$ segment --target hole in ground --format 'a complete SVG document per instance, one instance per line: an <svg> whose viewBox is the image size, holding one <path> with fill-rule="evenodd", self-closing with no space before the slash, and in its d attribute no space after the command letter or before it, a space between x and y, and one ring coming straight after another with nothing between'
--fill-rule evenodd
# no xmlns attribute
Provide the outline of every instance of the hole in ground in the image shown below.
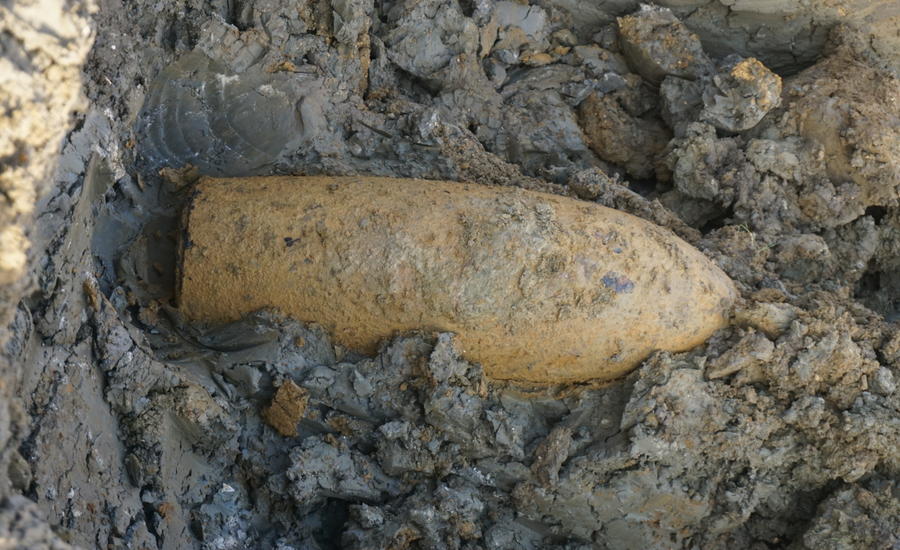
<svg viewBox="0 0 900 550"><path fill-rule="evenodd" d="M870 206L865 209L865 215L873 218L876 223L880 223L887 213L887 207L878 205Z"/></svg>
<svg viewBox="0 0 900 550"><path fill-rule="evenodd" d="M699 229L704 236L715 230L723 227L729 225L729 221L734 217L734 209L729 207L720 214L706 221Z"/></svg>
<svg viewBox="0 0 900 550"><path fill-rule="evenodd" d="M459 0L459 5L462 12L466 17L470 17L474 14L475 8L475 0Z"/></svg>
<svg viewBox="0 0 900 550"><path fill-rule="evenodd" d="M882 314L889 322L900 321L900 271L880 269L873 260L858 282L854 296L868 307Z"/></svg>

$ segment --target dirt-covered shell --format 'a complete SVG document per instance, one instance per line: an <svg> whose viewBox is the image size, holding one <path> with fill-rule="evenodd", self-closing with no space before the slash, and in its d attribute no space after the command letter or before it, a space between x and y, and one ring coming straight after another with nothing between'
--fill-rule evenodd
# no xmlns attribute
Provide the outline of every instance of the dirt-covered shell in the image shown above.
<svg viewBox="0 0 900 550"><path fill-rule="evenodd" d="M325 325L342 346L373 353L380 341L396 332L422 328L456 332L467 357L483 364L489 377L537 383L555 383L615 378L629 371L654 350L684 350L702 343L712 332L725 325L735 292L730 279L697 250L660 227L624 213L569 198L515 189L448 182L383 178L279 177L201 181L187 212L179 306L189 318L214 322L230 321L259 308L274 307L296 318Z"/></svg>

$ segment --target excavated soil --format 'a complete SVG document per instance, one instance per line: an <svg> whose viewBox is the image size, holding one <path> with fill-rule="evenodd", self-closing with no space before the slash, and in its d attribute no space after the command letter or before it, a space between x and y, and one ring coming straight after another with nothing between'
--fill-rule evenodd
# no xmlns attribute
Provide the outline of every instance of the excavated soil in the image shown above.
<svg viewBox="0 0 900 550"><path fill-rule="evenodd" d="M213 0L13 0L0 4L0 505L0 548L275 549L900 549L900 4L893 0L675 1L643 6L629 0ZM739 294L726 326L686 353L654 352L625 377L603 384L522 385L489 378L452 334L423 327L387 337L369 354L345 347L315 319L290 319L265 309L226 325L190 323L178 308L175 283L182 214L200 175L219 177L282 175L375 176L453 180L571 196L643 218L693 245L731 278ZM661 316L689 318L696 310L651 300ZM253 248L226 241L228 257L254 262ZM438 284L409 294L441 292Z"/></svg>

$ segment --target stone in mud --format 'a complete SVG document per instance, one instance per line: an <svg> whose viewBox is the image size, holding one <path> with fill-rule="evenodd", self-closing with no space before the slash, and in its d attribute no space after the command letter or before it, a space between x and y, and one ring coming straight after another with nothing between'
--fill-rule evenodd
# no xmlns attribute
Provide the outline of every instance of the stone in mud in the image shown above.
<svg viewBox="0 0 900 550"><path fill-rule="evenodd" d="M330 329L340 345L372 354L382 340L395 333L420 328L455 332L467 358L482 363L491 378L544 384L612 379L627 373L654 350L686 350L703 342L711 333L725 325L735 292L730 279L695 249L656 225L598 205L524 190L448 182L366 177L203 179L187 209L179 294L180 308L190 319L224 323L261 308L274 307L300 320L317 322Z"/></svg>
<svg viewBox="0 0 900 550"><path fill-rule="evenodd" d="M631 67L648 81L658 84L667 75L690 79L695 79L710 72L711 62L703 50L698 36L694 34L667 8L644 5L636 13L618 19L620 46Z"/></svg>
<svg viewBox="0 0 900 550"><path fill-rule="evenodd" d="M700 117L722 130L736 132L747 130L757 125L767 113L779 105L782 88L781 78L755 58L743 59L737 56L730 56L721 63L718 71L706 85L703 91L703 109Z"/></svg>

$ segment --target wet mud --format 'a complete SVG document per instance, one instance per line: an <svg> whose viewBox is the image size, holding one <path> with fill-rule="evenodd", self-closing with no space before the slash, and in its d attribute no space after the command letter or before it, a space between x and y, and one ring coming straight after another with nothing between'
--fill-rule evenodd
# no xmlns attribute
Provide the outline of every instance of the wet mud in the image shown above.
<svg viewBox="0 0 900 550"><path fill-rule="evenodd" d="M674 2L486 1L255 0L230 2L81 0L0 5L0 291L3 297L0 368L0 539L11 548L306 549L584 549L681 548L894 549L900 542L900 150L898 9L895 2ZM492 379L454 334L424 327L389 335L364 352L346 347L316 319L291 319L265 309L228 324L191 323L177 307L176 276L183 212L200 176L315 175L438 179L541 191L626 212L688 242L729 276L739 294L726 326L687 352L654 352L629 373L613 381L531 385ZM626 288L628 282L612 275L607 286Z"/></svg>

